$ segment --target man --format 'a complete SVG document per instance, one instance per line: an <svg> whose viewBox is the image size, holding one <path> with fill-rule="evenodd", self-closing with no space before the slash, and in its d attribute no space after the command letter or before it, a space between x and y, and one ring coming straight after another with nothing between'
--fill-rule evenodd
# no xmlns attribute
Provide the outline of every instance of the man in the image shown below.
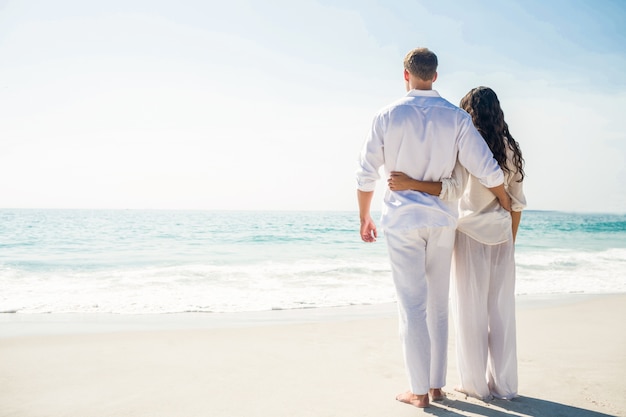
<svg viewBox="0 0 626 417"><path fill-rule="evenodd" d="M435 54L426 48L417 48L408 53L404 61L404 77L407 93L405 97L385 107L377 113L360 155L360 166L357 173L360 232L363 242L374 242L378 236L376 226L370 214L371 203L381 165L388 179L392 171L402 171L412 178L424 181L438 182L451 176L457 161L494 193L503 207L510 211L510 199L503 187L503 174L484 140L474 127L470 115L441 97L432 87L437 77L438 60ZM393 279L397 295L400 330L405 363L411 390L397 396L397 400L422 408L429 406L429 394L433 401L443 400L447 363L449 277L457 214L457 202L444 201L436 196L412 190L402 191L387 190L384 197L381 224L385 232Z"/></svg>

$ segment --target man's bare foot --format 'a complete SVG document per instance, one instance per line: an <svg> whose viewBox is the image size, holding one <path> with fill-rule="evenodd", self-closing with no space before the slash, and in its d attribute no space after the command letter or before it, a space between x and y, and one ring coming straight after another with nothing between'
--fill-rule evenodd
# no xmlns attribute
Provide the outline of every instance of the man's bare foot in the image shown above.
<svg viewBox="0 0 626 417"><path fill-rule="evenodd" d="M432 401L441 401L445 399L446 395L441 388L438 388L434 389L430 389L429 392Z"/></svg>
<svg viewBox="0 0 626 417"><path fill-rule="evenodd" d="M418 395L408 391L407 392L400 394L396 396L396 400L408 404L412 405L419 408L424 408L429 407L429 394Z"/></svg>

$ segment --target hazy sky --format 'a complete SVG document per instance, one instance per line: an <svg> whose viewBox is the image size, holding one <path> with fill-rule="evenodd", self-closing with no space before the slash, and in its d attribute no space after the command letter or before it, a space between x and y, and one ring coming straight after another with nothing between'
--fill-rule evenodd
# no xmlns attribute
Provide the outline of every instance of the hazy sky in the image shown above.
<svg viewBox="0 0 626 417"><path fill-rule="evenodd" d="M434 88L456 105L470 88L484 84L497 91L512 133L519 142L526 160L528 209L546 210L626 212L626 1L527 0L511 1L265 0L192 1L110 0L0 1L0 207L356 210L355 161L376 110L405 94L401 63L408 49L425 45L439 55L439 76ZM375 205L381 200L382 181Z"/></svg>

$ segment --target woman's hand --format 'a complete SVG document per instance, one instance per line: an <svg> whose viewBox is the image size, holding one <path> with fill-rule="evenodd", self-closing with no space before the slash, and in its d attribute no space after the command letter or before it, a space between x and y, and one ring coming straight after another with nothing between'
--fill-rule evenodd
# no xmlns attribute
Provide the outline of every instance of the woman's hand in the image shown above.
<svg viewBox="0 0 626 417"><path fill-rule="evenodd" d="M392 171L388 180L388 186L390 190L395 191L399 191L410 190L412 185L414 181L413 179L402 172L396 171Z"/></svg>

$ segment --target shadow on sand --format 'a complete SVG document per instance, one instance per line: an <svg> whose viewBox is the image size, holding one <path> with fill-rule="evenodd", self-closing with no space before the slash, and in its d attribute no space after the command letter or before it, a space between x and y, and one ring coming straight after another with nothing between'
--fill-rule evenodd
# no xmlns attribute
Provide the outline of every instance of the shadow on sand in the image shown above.
<svg viewBox="0 0 626 417"><path fill-rule="evenodd" d="M462 400L453 398L449 398L440 403L431 403L431 407L423 410L426 414L430 414L434 416L458 417L472 415L491 417L615 417L615 415L588 410L540 399L521 396L509 401L503 400L494 400L488 403L474 400Z"/></svg>

